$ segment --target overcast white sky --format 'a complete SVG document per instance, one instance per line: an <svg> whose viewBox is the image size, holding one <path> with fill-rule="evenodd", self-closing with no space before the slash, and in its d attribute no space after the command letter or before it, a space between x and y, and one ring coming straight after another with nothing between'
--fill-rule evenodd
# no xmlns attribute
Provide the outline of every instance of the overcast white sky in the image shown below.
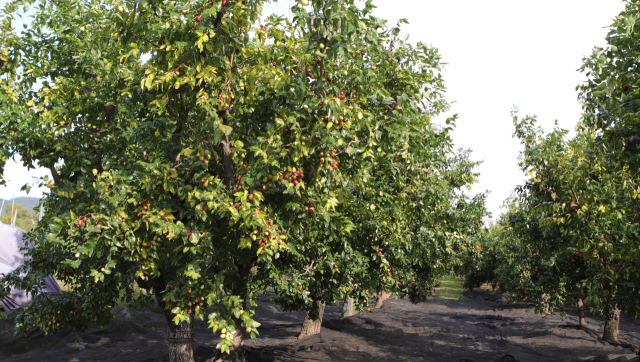
<svg viewBox="0 0 640 362"><path fill-rule="evenodd" d="M419 41L439 48L444 61L448 63L444 75L450 101L455 101L451 113L460 114L454 137L457 147L473 150L473 159L485 161L478 170L481 174L479 183L472 192L490 191L487 204L495 219L500 213L500 207L516 185L522 184L524 177L517 165L517 157L521 148L518 140L512 138L514 129L510 112L515 105L522 115L537 115L542 127L551 129L555 120L564 128L573 130L582 112L574 88L586 78L576 70L581 66L583 57L590 54L593 46L605 46L606 28L624 7L620 0L549 0L527 1L505 0L374 0L376 7L375 15L388 19L393 26L399 18L407 18L410 24L403 26L403 34L410 34L410 41L415 43ZM27 171L20 165L9 161L5 171L8 187L0 187L0 198L26 195L18 190L34 176L48 174L47 170ZM286 14L295 1L282 0L267 6L265 11ZM33 189L29 196L41 197L41 191Z"/></svg>

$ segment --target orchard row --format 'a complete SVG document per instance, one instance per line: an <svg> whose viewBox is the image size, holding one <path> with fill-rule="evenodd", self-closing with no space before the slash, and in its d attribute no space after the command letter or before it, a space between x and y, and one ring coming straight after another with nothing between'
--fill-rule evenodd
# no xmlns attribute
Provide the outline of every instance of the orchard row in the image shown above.
<svg viewBox="0 0 640 362"><path fill-rule="evenodd" d="M618 326L620 311L636 318L640 311L640 271L636 265L640 262L640 212L639 135L640 74L637 69L638 49L640 34L633 26L640 10L640 1L627 1L626 9L615 20L607 37L608 47L594 49L593 54L585 60L581 69L587 80L579 86L583 114L573 138L568 138L568 131L557 128L547 133L537 127L533 118L518 119L514 114L516 134L525 148L521 155L521 167L528 177L526 184L517 188L509 202L509 209L484 237L480 252L467 255L463 273L467 275L467 287L475 287L484 282L491 282L512 293L516 300L527 298L536 303L539 311L544 312L577 306L582 328L586 328L583 310L585 305L606 318L603 339L618 344Z"/></svg>

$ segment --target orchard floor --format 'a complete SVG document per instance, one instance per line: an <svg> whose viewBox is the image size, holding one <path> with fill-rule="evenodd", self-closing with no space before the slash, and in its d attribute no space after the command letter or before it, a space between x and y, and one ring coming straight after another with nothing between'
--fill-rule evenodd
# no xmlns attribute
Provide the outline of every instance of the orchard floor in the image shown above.
<svg viewBox="0 0 640 362"><path fill-rule="evenodd" d="M248 341L248 361L440 361L444 362L471 361L483 362L506 361L536 362L553 361L639 361L631 350L602 343L588 333L569 326L578 324L575 311L569 311L569 318L563 321L559 314L545 315L536 314L529 304L506 305L495 303L499 296L489 291L464 292L460 300L435 298L426 303L415 305L404 299L386 301L382 308L340 320L340 307L332 306L326 310L321 334L296 341L304 313L284 313L265 296L258 304L256 319L263 323L257 343ZM132 310L117 308L114 312L117 320L103 329L93 329L83 336L83 345L70 345L75 337L67 332L48 338L35 330L26 337L14 338L9 330L12 326L9 321L0 321L0 360L8 362L29 361L72 362L96 361L141 362L169 361L165 341L166 331L163 317L158 310ZM217 341L203 322L196 322L195 362L204 362L214 355ZM620 339L635 346L640 346L640 322L623 317L620 326ZM587 315L588 326L601 333L604 324L602 318Z"/></svg>

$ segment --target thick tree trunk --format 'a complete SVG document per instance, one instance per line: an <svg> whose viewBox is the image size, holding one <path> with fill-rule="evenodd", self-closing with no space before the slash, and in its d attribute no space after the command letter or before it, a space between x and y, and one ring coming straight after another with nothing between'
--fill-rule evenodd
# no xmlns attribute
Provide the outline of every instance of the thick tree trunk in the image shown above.
<svg viewBox="0 0 640 362"><path fill-rule="evenodd" d="M298 340L316 334L320 333L321 329L322 320L324 312L325 307L325 303L320 301L316 301L318 308L318 319L313 319L310 315L309 311L306 312L305 317L301 331L300 335L298 336Z"/></svg>
<svg viewBox="0 0 640 362"><path fill-rule="evenodd" d="M581 297L578 297L577 304L577 311L579 319L579 323L581 327L586 327L586 321L584 311L584 305L582 300Z"/></svg>
<svg viewBox="0 0 640 362"><path fill-rule="evenodd" d="M377 292L377 300L375 305L374 308L375 309L381 308L383 306L383 302L387 300L390 296L391 294L386 292L381 288L379 288Z"/></svg>
<svg viewBox="0 0 640 362"><path fill-rule="evenodd" d="M611 341L619 343L618 336L619 338L619 328L620 310L614 305L607 305L605 309L605 323L603 337L604 340Z"/></svg>
<svg viewBox="0 0 640 362"><path fill-rule="evenodd" d="M168 333L167 333L169 349L169 362L194 362L193 349L195 335L193 327L193 319L189 322L184 321L177 325L173 322L171 311L165 310L164 312L168 327Z"/></svg>
<svg viewBox="0 0 640 362"><path fill-rule="evenodd" d="M345 298L342 313L342 318L348 317L352 316L356 314L355 307L355 300L352 298Z"/></svg>
<svg viewBox="0 0 640 362"><path fill-rule="evenodd" d="M169 309L163 309L165 304L162 298L162 292L165 286L164 278L162 276L148 280L138 279L138 284L142 287L153 290L157 302L159 306L163 311L167 324L167 334L169 350L169 362L194 362L193 352L193 348L195 337L193 326L193 317L190 318L190 321L184 321L177 325L172 321L175 316Z"/></svg>

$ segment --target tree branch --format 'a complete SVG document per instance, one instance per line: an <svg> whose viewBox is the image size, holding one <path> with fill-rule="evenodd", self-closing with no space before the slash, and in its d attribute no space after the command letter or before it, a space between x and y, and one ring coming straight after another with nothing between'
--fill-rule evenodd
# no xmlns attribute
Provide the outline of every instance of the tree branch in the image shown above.
<svg viewBox="0 0 640 362"><path fill-rule="evenodd" d="M238 64L234 67L232 68L235 69L239 69L240 67L241 66L246 62L254 58L256 56L252 56L252 57L247 58Z"/></svg>
<svg viewBox="0 0 640 362"><path fill-rule="evenodd" d="M61 182L61 179L55 168L55 165L51 165L50 167L49 165L49 170L51 171L52 177L53 178L55 183L58 184Z"/></svg>
<svg viewBox="0 0 640 362"><path fill-rule="evenodd" d="M168 103L166 107L169 112L173 117L178 118L179 118L179 117Z"/></svg>
<svg viewBox="0 0 640 362"><path fill-rule="evenodd" d="M235 55L236 47L234 47L231 54L230 59L230 66L228 74L228 78L232 77L231 76L232 71L233 67L234 55Z"/></svg>
<svg viewBox="0 0 640 362"><path fill-rule="evenodd" d="M225 139L221 141L222 148L223 152L223 163L225 183L226 183L229 190L230 195L233 195L232 189L235 184L235 180L233 166L233 162L231 154L230 142L228 136L229 135L225 135Z"/></svg>
<svg viewBox="0 0 640 362"><path fill-rule="evenodd" d="M579 204L580 204L580 202L572 186L573 185L569 185L569 186L574 197L576 202Z"/></svg>
<svg viewBox="0 0 640 362"><path fill-rule="evenodd" d="M301 276L308 274L312 269L315 261L315 260L312 260L310 266L309 266L305 268L302 268L306 271L303 273L299 275Z"/></svg>
<svg viewBox="0 0 640 362"><path fill-rule="evenodd" d="M154 2L150 0L149 2L151 5L154 11L154 15L157 17L159 17L157 13L157 9L154 3L152 3Z"/></svg>

